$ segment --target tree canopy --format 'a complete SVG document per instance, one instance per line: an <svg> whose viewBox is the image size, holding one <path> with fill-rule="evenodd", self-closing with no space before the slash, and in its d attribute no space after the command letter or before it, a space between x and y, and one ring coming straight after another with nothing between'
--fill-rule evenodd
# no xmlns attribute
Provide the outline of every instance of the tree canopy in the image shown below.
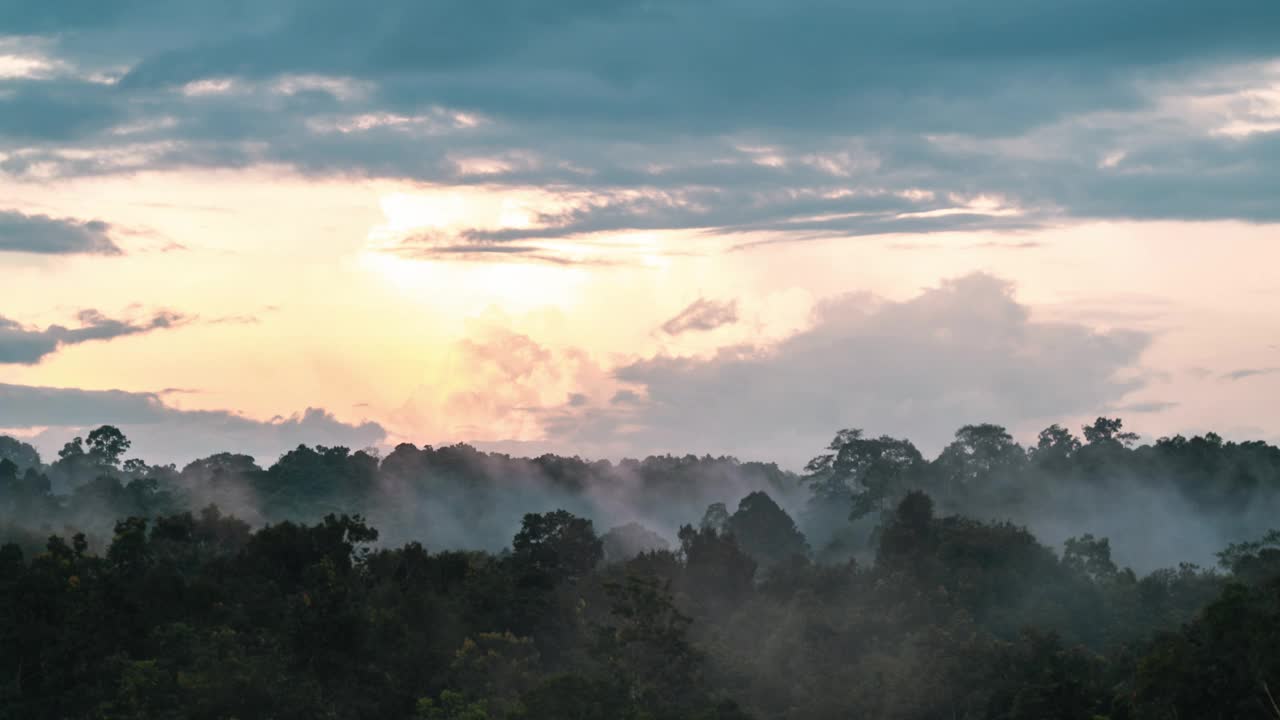
<svg viewBox="0 0 1280 720"><path fill-rule="evenodd" d="M399 446L385 457L341 447L299 447L264 468L246 454L221 453L175 468L128 457L129 439L108 426L71 441L48 466L16 441L0 444L0 718L331 718L723 720L837 718L1008 720L1280 717L1280 529L1269 528L1280 489L1280 450L1263 442L1233 443L1212 434L1138 444L1117 419L1102 418L1083 429L1083 442L1060 426L1049 426L1028 449L997 425L967 425L931 460L908 441L843 430L803 475L727 458L664 456L612 463L553 456L518 458L469 448ZM1136 568L1126 559L1168 508L1176 508L1216 568L1184 561Z"/></svg>

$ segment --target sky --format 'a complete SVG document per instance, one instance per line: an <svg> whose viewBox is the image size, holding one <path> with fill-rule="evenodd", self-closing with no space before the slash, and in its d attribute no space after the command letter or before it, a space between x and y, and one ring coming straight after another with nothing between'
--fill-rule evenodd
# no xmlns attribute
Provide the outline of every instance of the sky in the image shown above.
<svg viewBox="0 0 1280 720"><path fill-rule="evenodd" d="M299 443L382 448L460 442L521 454L552 452L611 458L663 452L729 454L799 468L844 427L909 438L935 453L963 423L999 422L1026 443L1052 422L1076 427L1098 415L1118 416L1145 438L1215 431L1229 439L1280 441L1280 3L1273 0L1175 1L731 0L390 0L371 6L333 0L0 1L0 431L29 439L49 458L71 437L104 422L122 427L143 459L172 463L233 449L267 462Z"/></svg>

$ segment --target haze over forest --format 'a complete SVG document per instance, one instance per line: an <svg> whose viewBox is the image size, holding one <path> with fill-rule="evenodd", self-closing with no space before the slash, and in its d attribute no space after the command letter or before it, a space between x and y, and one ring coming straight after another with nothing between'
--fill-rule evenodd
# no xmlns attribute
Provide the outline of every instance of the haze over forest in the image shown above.
<svg viewBox="0 0 1280 720"><path fill-rule="evenodd" d="M211 504L254 525L285 520L316 521L330 513L363 514L390 543L416 541L436 549L499 551L506 547L526 513L568 509L604 530L637 525L664 542L644 549L674 546L678 528L720 511L727 515L753 493L764 493L796 522L809 556L832 561L871 556L882 515L911 490L930 492L942 511L1026 526L1054 547L1071 537L1089 534L1114 541L1117 561L1143 572L1190 561L1211 566L1216 553L1231 543L1254 539L1280 523L1280 449L1260 441L1230 443L1215 435L1163 438L1145 444L1118 419L1103 417L1076 433L1057 424L1044 429L1032 447L1021 447L1002 426L990 424L963 426L936 456L926 458L910 440L844 429L797 474L768 462L723 456L665 455L616 462L551 455L525 458L481 451L464 444L431 447L402 443L383 458L376 449L300 445L264 468L248 455L229 450L179 465L153 465L129 452L133 442L115 426L104 426L67 442L47 466L34 446L0 435L0 463L7 461L1 518L38 548L48 533L66 528L84 531L99 542L109 539L119 518L197 511Z"/></svg>
<svg viewBox="0 0 1280 720"><path fill-rule="evenodd" d="M0 436L0 636L13 651L0 660L0 717L400 717L427 720L666 718L1103 718L1268 716L1272 673L1280 667L1280 530L1272 529L1280 486L1280 448L1261 442L1230 443L1215 434L1142 443L1118 418L1099 417L1077 434L1053 424L1025 449L997 424L964 426L937 456L927 460L909 440L843 430L798 473L729 457L655 456L616 463L550 455L522 459L457 444L438 448L401 444L385 457L372 450L300 445L264 469L243 453L221 452L177 468L132 457L128 436L109 425L68 441L50 464L31 445Z"/></svg>

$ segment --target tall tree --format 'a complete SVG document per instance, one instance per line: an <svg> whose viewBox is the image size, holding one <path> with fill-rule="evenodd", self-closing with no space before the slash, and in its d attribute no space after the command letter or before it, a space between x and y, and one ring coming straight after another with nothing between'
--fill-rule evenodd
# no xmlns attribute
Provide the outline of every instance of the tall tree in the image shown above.
<svg viewBox="0 0 1280 720"><path fill-rule="evenodd" d="M1091 445L1100 445L1115 444L1125 447L1129 447L1136 443L1139 437L1136 433L1123 431L1123 421L1119 418L1098 417L1092 424L1083 427L1083 432L1086 442Z"/></svg>
<svg viewBox="0 0 1280 720"><path fill-rule="evenodd" d="M815 501L822 503L848 503L850 517L856 519L886 510L918 480L925 463L920 453L910 441L886 436L867 438L859 428L839 431L828 447L829 451L812 459L806 466L807 480L814 493Z"/></svg>
<svg viewBox="0 0 1280 720"><path fill-rule="evenodd" d="M524 565L547 573L557 578L569 578L581 576L593 570L603 559L603 549L601 541L595 534L592 520L578 517L564 510L558 510L541 514L533 513L525 515L521 528L513 540L512 547L516 559Z"/></svg>
<svg viewBox="0 0 1280 720"><path fill-rule="evenodd" d="M933 464L941 484L939 490L946 506L953 509L959 507L967 496L974 496L979 502L1008 501L1015 499L1000 496L1013 489L1026 464L1026 453L1003 427L992 424L964 425L956 431L953 441L942 452Z"/></svg>
<svg viewBox="0 0 1280 720"><path fill-rule="evenodd" d="M758 491L745 496L740 502L737 511L729 518L727 526L743 550L763 566L768 567L807 556L809 548L805 538L789 515L766 493Z"/></svg>
<svg viewBox="0 0 1280 720"><path fill-rule="evenodd" d="M119 467L123 455L131 446L131 441L116 427L109 425L104 425L88 433L87 439L88 453L98 463L105 466L114 468Z"/></svg>

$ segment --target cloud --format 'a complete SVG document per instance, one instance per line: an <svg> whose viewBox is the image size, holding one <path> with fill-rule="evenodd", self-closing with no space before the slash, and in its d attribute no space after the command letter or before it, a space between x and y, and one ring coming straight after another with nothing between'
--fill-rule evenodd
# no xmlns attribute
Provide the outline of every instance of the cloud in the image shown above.
<svg viewBox="0 0 1280 720"><path fill-rule="evenodd" d="M298 444L342 445L357 448L380 444L387 433L377 422L345 423L321 408L308 408L301 413L261 421L226 411L184 410L167 405L160 393L46 387L0 384L0 428L47 428L35 437L35 444L50 454L75 433L102 424L118 425L134 442L133 453L154 462L180 462L225 450L244 452L267 462Z"/></svg>
<svg viewBox="0 0 1280 720"><path fill-rule="evenodd" d="M14 428L49 426L79 426L105 423L148 424L163 422L168 411L158 393L137 393L114 390L91 390L0 384L0 426Z"/></svg>
<svg viewBox="0 0 1280 720"><path fill-rule="evenodd" d="M406 252L473 260L565 261L530 241L626 230L700 229L710 233L767 232L782 239L1042 227L1073 218L1280 220L1268 191L1279 183L1280 106L1269 100L1280 82L1280 7L1271 0L1230 0L1229 10L1189 2L1084 0L1067 6L1001 0L972 7L939 0L842 4L806 0L545 2L541 3L391 0L374 15L347 3L270 0L223 11L192 0L51 12L0 4L0 24L48 59L49 72L0 80L0 170L19 178L207 167L285 166L313 175L374 176L464 185L549 188L599 201L539 217L529 227L464 231L456 243L410 244ZM1001 199L999 208L974 205L981 196Z"/></svg>
<svg viewBox="0 0 1280 720"><path fill-rule="evenodd" d="M147 321L137 322L109 318L94 309L82 310L78 315L79 327L69 328L59 325L52 325L43 330L28 328L8 318L0 317L0 364L35 364L62 347L95 341L102 341L176 327L186 323L189 319L182 314L170 311L159 311Z"/></svg>
<svg viewBox="0 0 1280 720"><path fill-rule="evenodd" d="M1113 406L1110 410L1123 413L1137 413L1141 414L1152 413L1157 413L1178 407L1181 403L1166 401L1147 401L1143 402L1135 402Z"/></svg>
<svg viewBox="0 0 1280 720"><path fill-rule="evenodd" d="M1268 0L1236 0L1230 13L1184 6L1173 16L1161 1L1141 0L1121 10L1097 0L1062 8L1041 2L1033 12L1006 0L975 8L931 0L903 4L839 5L817 2L609 2L592 5L569 1L543 3L535 10L513 2L476 3L452 0L424 5L406 0L387 4L377 16L333 2L320 11L307 4L271 2L237 17L213 17L205 43L172 41L147 47L119 84L129 91L175 88L214 77L262 81L285 75L337 75L378 82L372 97L402 114L433 104L469 108L513 122L556 122L567 115L575 117L573 131L592 124L599 131L658 136L676 128L704 134L755 126L818 129L884 127L896 122L923 129L963 125L985 133L1052 119L1066 110L1136 102L1129 77L1139 71L1160 72L1166 63L1203 63L1271 55L1279 35L1280 14ZM174 25L200 11L183 2L172 14ZM108 26L146 21L140 14L124 13Z"/></svg>
<svg viewBox="0 0 1280 720"><path fill-rule="evenodd" d="M1265 368L1243 368L1225 373L1221 376L1221 380L1234 382L1254 377L1263 376L1280 373L1280 367L1267 367Z"/></svg>
<svg viewBox="0 0 1280 720"><path fill-rule="evenodd" d="M418 387L398 410L387 417L398 427L409 427L429 435L462 438L471 441L524 439L538 431L537 411L541 408L563 404L569 407L584 407L592 393L578 381L590 375L594 366L587 354L575 348L564 349L547 346L506 326L505 320L483 317L468 322L467 337L453 344L448 353L448 374L454 381L447 384L435 383Z"/></svg>
<svg viewBox="0 0 1280 720"><path fill-rule="evenodd" d="M112 87L99 83L54 78L10 80L1 86L6 92L0 95L0 135L14 142L32 144L61 142L94 137L125 121L131 113L142 109L130 103L122 103L119 95L112 92Z"/></svg>
<svg viewBox="0 0 1280 720"><path fill-rule="evenodd" d="M467 241L460 244L440 244L420 238L409 238L404 241L380 250L403 258L424 260L433 259L480 262L497 261L505 263L516 262L533 262L567 266L571 265L580 266L586 265L603 266L616 263L612 260L568 255L534 244L506 242L499 244L487 241Z"/></svg>
<svg viewBox="0 0 1280 720"><path fill-rule="evenodd" d="M892 302L859 292L836 298L818 308L811 327L773 346L724 347L711 357L658 356L617 367L614 377L632 390L623 402L585 407L560 407L543 417L550 438L569 446L614 449L625 446L639 452L680 446L698 452L731 452L747 458L770 457L798 466L825 444L837 429L851 427L909 437L927 448L939 448L961 424L993 420L1024 432L1069 416L1099 411L1145 384L1136 366L1151 337L1145 333L1119 330L1102 333L1081 325L1032 321L1027 307L1017 302L1009 283L980 273L948 281L904 302Z"/></svg>
<svg viewBox="0 0 1280 720"><path fill-rule="evenodd" d="M610 399L610 403L614 405L620 405L633 404L642 402L642 399L635 391L623 389L616 392Z"/></svg>
<svg viewBox="0 0 1280 720"><path fill-rule="evenodd" d="M929 251L938 250L947 247L953 249L978 249L1001 250L1031 250L1043 247L1043 243L1036 241L1022 241L1006 242L992 241L971 243L963 245L955 244L916 242L907 241L894 243L888 246L895 250L918 251Z"/></svg>
<svg viewBox="0 0 1280 720"><path fill-rule="evenodd" d="M87 254L118 255L122 252L109 235L110 225L99 220L85 221L53 218L45 215L30 215L19 212L0 210L0 252L18 252L42 254Z"/></svg>
<svg viewBox="0 0 1280 720"><path fill-rule="evenodd" d="M700 297L675 316L663 323L661 330L670 335L677 335L691 331L708 331L726 325L738 322L737 301L719 302Z"/></svg>

